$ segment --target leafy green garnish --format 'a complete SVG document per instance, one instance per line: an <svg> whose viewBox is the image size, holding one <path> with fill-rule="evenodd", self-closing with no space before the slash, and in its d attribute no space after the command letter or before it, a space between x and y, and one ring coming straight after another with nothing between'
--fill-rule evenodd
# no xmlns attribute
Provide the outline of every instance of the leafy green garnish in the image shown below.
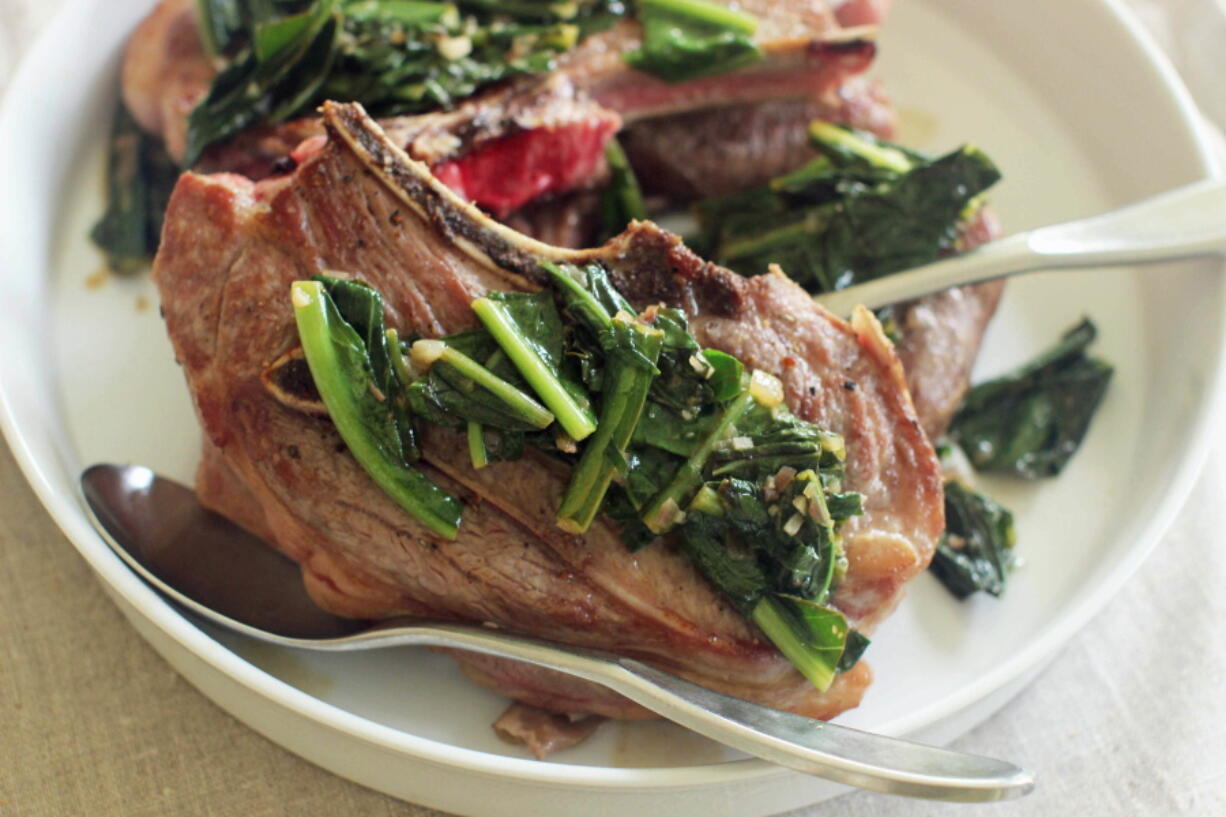
<svg viewBox="0 0 1226 817"><path fill-rule="evenodd" d="M382 296L367 284L318 274L313 280L321 283L340 316L358 335L365 347L371 368L372 386L384 400L400 437L402 451L406 461L419 458L419 450L404 388L407 383L401 376L394 362L401 350L392 348L385 325Z"/></svg>
<svg viewBox="0 0 1226 817"><path fill-rule="evenodd" d="M610 180L601 193L600 206L601 238L605 240L621 233L632 220L647 220L648 216L638 179L617 139L610 139L606 145L605 154L610 173Z"/></svg>
<svg viewBox="0 0 1226 817"><path fill-rule="evenodd" d="M958 598L965 598L979 590L997 597L1001 596L1014 561L1013 548L1016 540L1012 514L994 501L967 488L959 482L952 481L945 484L945 506L946 530L939 543L930 567L934 575Z"/></svg>
<svg viewBox="0 0 1226 817"><path fill-rule="evenodd" d="M445 340L419 341L412 347L415 359L429 354L430 360L420 365L427 372L408 387L408 398L415 413L427 420L443 426L476 425L509 432L533 431L548 427L555 420L551 413L526 393L518 377L504 377L492 370L503 356L487 333L476 331L453 336ZM488 462L488 452L473 439L474 458ZM479 364L473 356L486 358L486 365ZM470 430L470 437L479 432Z"/></svg>
<svg viewBox="0 0 1226 817"><path fill-rule="evenodd" d="M116 107L110 137L106 180L108 209L91 230L92 241L107 254L109 268L120 274L133 273L148 264L158 247L166 204L180 173L157 139L145 134L121 102Z"/></svg>
<svg viewBox="0 0 1226 817"><path fill-rule="evenodd" d="M396 332L384 330L382 302L373 288L332 278L294 284L295 308L303 344L318 389L343 438L368 473L404 507L436 530L455 535L438 503L456 503L407 466L400 426L409 418L466 429L468 456L477 469L496 458L515 458L529 444L574 466L556 518L562 530L582 534L602 511L618 523L631 550L646 546L661 533L677 530L683 553L818 686L827 689L837 671L852 666L865 640L851 637L845 616L827 604L847 567L838 531L844 520L862 512L862 496L843 491L843 439L791 415L782 404L782 385L760 371L749 374L733 356L699 347L682 312L653 306L639 315L616 289L603 266L543 265L551 289L535 293L489 293L472 304L485 328L411 344L409 373ZM589 428L582 435L567 424L566 413Z"/></svg>
<svg viewBox="0 0 1226 817"><path fill-rule="evenodd" d="M565 270L551 264L545 264L568 314L576 318L588 337L584 357L590 361L600 358L605 370L600 378L601 406L596 432L584 449L558 511L559 525L569 532L580 533L586 531L599 511L618 470L627 470L626 450L638 424L653 380L659 372L656 366L664 333L657 328L645 324L612 286L601 268L594 265L586 269Z"/></svg>
<svg viewBox="0 0 1226 817"><path fill-rule="evenodd" d="M779 595L764 598L754 609L751 618L806 678L823 691L829 688L843 661L850 628L844 616L832 608L793 596Z"/></svg>
<svg viewBox="0 0 1226 817"><path fill-rule="evenodd" d="M207 146L227 138L256 123L273 123L306 113L323 99L359 102L378 117L452 106L485 86L519 75L553 70L557 56L572 47L583 36L626 14L621 0L600 0L492 2L463 0L453 3L409 0L197 0L205 44L228 66L216 77L206 98L194 109L189 119L186 164L191 166Z"/></svg>
<svg viewBox="0 0 1226 817"><path fill-rule="evenodd" d="M296 14L281 16L270 8L257 13L253 2L244 15L245 30L240 51L214 79L208 93L189 115L184 165L193 166L205 148L260 122L280 122L298 113L314 101L335 60L340 20L336 12L336 0L317 0Z"/></svg>
<svg viewBox="0 0 1226 817"><path fill-rule="evenodd" d="M370 351L360 334L343 317L322 283L318 281L300 281L293 284L291 294L300 340L316 387L339 433L356 460L373 480L405 510L435 532L451 539L457 535L462 509L462 504L409 464L402 442L402 432L386 397L381 394Z"/></svg>
<svg viewBox="0 0 1226 817"><path fill-rule="evenodd" d="M680 82L733 70L752 64L762 59L763 55L752 38L757 28L757 19L743 12L706 0L638 0L637 16L643 28L642 47L624 55L628 65L670 82Z"/></svg>
<svg viewBox="0 0 1226 817"><path fill-rule="evenodd" d="M871 642L869 638L855 630L850 630L847 635L843 652L836 667L837 673L842 673L851 669L856 665Z"/></svg>
<svg viewBox="0 0 1226 817"><path fill-rule="evenodd" d="M562 429L574 440L582 440L595 431L596 425L587 394L581 386L568 378L562 371L562 325L549 293L516 293L492 292L472 302L473 310L523 379L555 416Z"/></svg>
<svg viewBox="0 0 1226 817"><path fill-rule="evenodd" d="M245 12L243 0L196 0L197 20L201 38L209 54L215 57L234 52L241 46L241 40L244 35Z"/></svg>
<svg viewBox="0 0 1226 817"><path fill-rule="evenodd" d="M827 689L837 672L850 631L844 615L825 605L847 565L836 529L849 515L831 515L823 495L822 478L812 470L798 473L780 488L776 480L758 483L733 478L706 484L690 503L681 529L685 552L745 615L751 618L802 673L821 689Z"/></svg>
<svg viewBox="0 0 1226 817"><path fill-rule="evenodd" d="M791 278L813 293L828 292L935 260L955 248L959 224L978 197L1001 177L998 170L982 152L967 146L935 160L865 134L817 121L810 126L811 144L820 155L802 168L772 181L768 186L699 203L695 211L701 231L696 243L714 260L747 275L765 274L770 264L779 264Z"/></svg>
<svg viewBox="0 0 1226 817"><path fill-rule="evenodd" d="M973 387L953 421L949 431L978 470L999 471L1030 479L1057 475L1077 450L1111 379L1113 366L1085 352L1098 333L1090 319L1085 319L1065 333L1055 346L1014 372Z"/></svg>

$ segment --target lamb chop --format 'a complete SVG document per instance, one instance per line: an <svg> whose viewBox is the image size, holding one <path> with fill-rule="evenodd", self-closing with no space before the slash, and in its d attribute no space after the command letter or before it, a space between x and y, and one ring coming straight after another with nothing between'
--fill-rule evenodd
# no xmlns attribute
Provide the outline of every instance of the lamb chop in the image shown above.
<svg viewBox="0 0 1226 817"><path fill-rule="evenodd" d="M764 6L761 39L776 57L753 70L672 85L626 67L618 51L637 43L637 24L630 20L591 38L564 59L560 70L544 78L527 78L471 99L454 110L384 120L384 128L412 157L428 163L453 189L524 231L563 246L586 246L595 231L598 200L591 192L605 180L604 144L627 119L621 141L647 190L677 203L752 187L804 163L810 156L803 125L816 117L889 137L893 128L892 110L878 82L858 75L871 59L871 41L862 26L881 22L883 4L862 0L833 6ZM997 305L1004 284L992 283L934 296L899 308L899 324L904 330L900 350L921 422L932 437L941 435L964 395L982 337ZM193 3L183 0L164 0L134 33L124 61L124 97L139 121L150 131L162 133L172 155L182 156L188 114L205 92L215 71L200 42ZM207 151L198 168L208 172L233 171L256 180L291 166L297 145L323 135L319 119L305 118L271 127L257 127ZM967 250L1000 234L995 219L986 210L963 233Z"/></svg>
<svg viewBox="0 0 1226 817"><path fill-rule="evenodd" d="M661 303L684 309L698 340L781 378L791 411L847 439L846 487L865 494L865 510L842 530L849 568L832 601L857 630L868 633L896 606L907 581L926 567L944 525L940 468L915 415L897 357L870 313L859 311L850 325L823 310L780 272L747 280L698 258L673 235L642 221L596 250L566 250L536 242L496 222L460 198L401 150L357 105L326 104L327 138L289 174L257 183L231 174L184 174L172 197L155 272L169 335L187 378L206 441L197 487L203 502L248 527L301 564L307 588L323 608L359 618L401 615L473 621L569 643L622 651L729 694L825 719L857 704L872 676L863 660L820 693L664 539L632 554L620 540L615 523L601 518L583 535L563 533L554 522L555 503L566 485L568 468L541 454L474 470L455 431L431 426L422 434L422 471L465 503L458 538L448 539L429 531L377 489L347 451L331 422L294 399L277 376L298 345L288 293L291 282L325 270L345 270L383 292L388 324L406 335L435 337L475 326L470 301L490 290L531 290L541 286L540 261L605 264L621 292L639 308ZM598 687L511 664L462 655L474 678L526 704L566 714L640 718L650 713Z"/></svg>
<svg viewBox="0 0 1226 817"><path fill-rule="evenodd" d="M876 106L867 85L846 85L846 80L867 68L875 53L873 25L880 19L872 4L861 1L832 9L825 2L768 3L760 2L740 5L763 18L756 39L766 58L742 69L682 82L668 82L629 67L622 56L641 44L641 28L635 20L623 20L606 31L591 35L559 59L555 76L576 98L593 103L595 118L620 117L628 122L659 118L694 110L756 104L774 100L820 100L831 110L840 107L835 98L841 95L852 109L872 109ZM123 63L123 98L136 119L146 131L161 136L171 157L181 162L187 149L188 114L206 95L217 69L201 42L194 4L189 0L163 0L132 34ZM215 147L205 158L207 169L243 172L248 176L267 175L273 159L286 155L295 144L322 131L317 119L311 118L251 130L239 136L236 145ZM458 115L472 134L479 135L485 122L523 121L523 117L484 116L491 106L485 102ZM432 163L455 157L475 147L468 139L449 144L442 156L437 142L413 157ZM555 146L561 140L554 123L544 121L529 129L540 135L551 132ZM444 112L441 119L452 131L459 129L455 113ZM581 147L591 132L575 131ZM500 104L502 89L492 90L494 104ZM591 155L599 157L604 141L599 141ZM856 27L844 27L840 20L856 20Z"/></svg>

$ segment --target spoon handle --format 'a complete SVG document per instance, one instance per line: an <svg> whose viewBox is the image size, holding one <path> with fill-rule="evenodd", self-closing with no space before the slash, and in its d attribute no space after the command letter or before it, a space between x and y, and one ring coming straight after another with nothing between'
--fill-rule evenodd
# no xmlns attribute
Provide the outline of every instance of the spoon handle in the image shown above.
<svg viewBox="0 0 1226 817"><path fill-rule="evenodd" d="M1208 179L1093 217L1035 229L991 243L964 254L817 297L817 301L836 314L845 315L858 303L872 309L954 287L1037 270L1080 268L1157 262L1226 251L1226 180Z"/></svg>
<svg viewBox="0 0 1226 817"><path fill-rule="evenodd" d="M294 646L340 650L413 644L467 650L529 663L600 684L679 724L719 742L782 766L861 788L902 795L968 802L990 801L1022 796L1034 786L1031 776L1014 764L862 731L779 711L716 692L630 658L595 650L570 647L561 648L549 642L471 626L445 624L396 626L389 621L386 627L343 638L294 644L291 639L280 640Z"/></svg>

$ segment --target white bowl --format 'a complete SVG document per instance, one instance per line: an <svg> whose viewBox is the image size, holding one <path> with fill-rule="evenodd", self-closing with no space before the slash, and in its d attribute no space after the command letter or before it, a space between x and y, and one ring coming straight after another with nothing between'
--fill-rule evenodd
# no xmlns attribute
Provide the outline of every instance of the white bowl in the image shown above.
<svg viewBox="0 0 1226 817"><path fill-rule="evenodd" d="M193 625L136 579L98 538L84 516L76 481L82 466L100 460L140 462L189 482L199 434L146 277L85 285L102 263L85 236L99 209L102 154L120 46L150 0L71 0L26 60L0 113L0 293L0 422L21 466L48 509L143 636L206 695L268 737L327 769L393 795L449 811L485 815L764 815L811 803L840 788L745 758L667 724L612 724L583 746L541 763L496 740L488 726L505 702L465 681L449 660L417 649L365 655L317 656L263 646ZM840 721L890 734L947 741L979 722L1013 695L1120 587L1170 523L1204 456L1207 424L1221 381L1225 302L1220 260L1151 268L1035 276L1012 284L983 356L983 372L999 370L1032 354L1086 312L1100 324L1099 353L1116 363L1118 373L1084 448L1062 477L1036 485L993 481L988 487L1017 513L1024 570L1016 575L1005 598L956 602L925 575L867 654L879 678L861 707ZM1111 0L1035 0L1031 3L915 0L899 5L883 40L881 68L902 112L904 142L934 150L973 140L997 160L1007 176L992 199L1013 230L1086 215L1218 172L1186 94L1161 56Z"/></svg>

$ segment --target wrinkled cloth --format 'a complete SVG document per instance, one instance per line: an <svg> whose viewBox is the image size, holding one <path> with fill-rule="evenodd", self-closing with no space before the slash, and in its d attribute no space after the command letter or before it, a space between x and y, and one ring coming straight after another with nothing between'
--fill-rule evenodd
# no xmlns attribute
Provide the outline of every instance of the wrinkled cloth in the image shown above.
<svg viewBox="0 0 1226 817"><path fill-rule="evenodd" d="M447 817L439 812L388 798L322 771L260 737L206 700L154 653L125 621L37 501L4 445L0 442L0 817L212 815L218 817L337 814L371 817ZM1024 800L978 808L854 793L792 813L794 817L906 817L983 814L998 817L1105 817L1226 815L1226 548L1222 541L1226 523L1226 439L1220 439L1177 522L1121 593L1061 653L1036 681L991 719L953 744L956 749L1010 759L1037 773L1039 789ZM1127 0L1170 54L1209 119L1226 125L1226 3L1222 0ZM56 0L0 0L0 91L26 45L60 5Z"/></svg>

